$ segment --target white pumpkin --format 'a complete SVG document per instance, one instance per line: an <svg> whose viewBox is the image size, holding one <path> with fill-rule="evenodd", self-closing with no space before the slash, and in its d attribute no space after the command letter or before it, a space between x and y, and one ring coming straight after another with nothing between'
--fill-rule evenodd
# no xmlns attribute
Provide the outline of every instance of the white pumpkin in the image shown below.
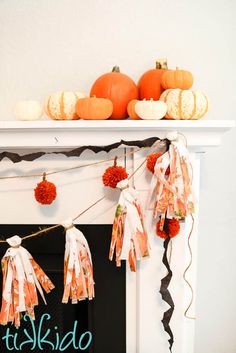
<svg viewBox="0 0 236 353"><path fill-rule="evenodd" d="M140 118L146 120L158 120L162 119L165 115L167 111L167 104L161 101L154 101L153 99L147 100L143 99L145 100L139 101L135 104L135 111Z"/></svg>
<svg viewBox="0 0 236 353"><path fill-rule="evenodd" d="M176 89L168 89L161 94L160 100L165 101L168 107L166 117L167 119L186 120L194 120L202 118L206 114L208 110L208 99L206 95L201 91L195 91Z"/></svg>
<svg viewBox="0 0 236 353"><path fill-rule="evenodd" d="M79 119L78 115L76 113L76 106L78 99L82 98L86 98L84 94L80 92L76 92L66 91L64 92L58 92L53 94L48 97L45 103L45 111L50 118L54 120L74 120Z"/></svg>
<svg viewBox="0 0 236 353"><path fill-rule="evenodd" d="M26 120L31 121L40 119L41 115L42 117L43 109L41 103L37 101L32 100L28 100L26 101L19 101L16 105L14 112L17 119L20 120Z"/></svg>

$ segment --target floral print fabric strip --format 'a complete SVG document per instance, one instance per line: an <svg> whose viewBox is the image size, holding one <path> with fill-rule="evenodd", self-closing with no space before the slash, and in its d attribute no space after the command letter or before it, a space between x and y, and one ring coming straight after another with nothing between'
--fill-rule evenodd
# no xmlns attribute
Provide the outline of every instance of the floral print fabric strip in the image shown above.
<svg viewBox="0 0 236 353"><path fill-rule="evenodd" d="M160 228L162 231L163 228L165 217L172 218L174 217L183 218L194 212L194 200L192 188L192 168L187 148L180 142L177 140L171 143L167 152L157 159L153 176L151 182L150 190L148 200L148 206L154 204L154 219L160 214L161 216L161 221ZM166 171L170 166L170 171L169 175L166 175Z"/></svg>
<svg viewBox="0 0 236 353"><path fill-rule="evenodd" d="M131 271L136 271L136 260L140 260L144 257L149 256L148 237L144 225L144 220L139 200L139 196L136 190L128 186L128 180L126 179L118 183L117 187L121 189L121 192L117 208L113 225L111 242L109 255L109 259L112 260L115 252L116 260L116 264L119 268L121 265L121 260L128 260Z"/></svg>
<svg viewBox="0 0 236 353"><path fill-rule="evenodd" d="M64 261L64 292L62 302L64 303L68 303L70 297L72 304L78 303L78 301L86 299L93 299L95 295L94 292L94 287L93 270L92 259L88 243L82 232L78 229L72 224L72 220L67 220L62 224L66 229L66 241Z"/></svg>
<svg viewBox="0 0 236 353"><path fill-rule="evenodd" d="M46 301L43 292L43 288L48 294L54 287L54 285L37 263L35 261L27 250L21 246L21 238L18 236L14 236L6 240L11 247L6 252L2 260L3 283L2 300L2 305L0 315L0 324L5 325L9 322L18 327L20 326L20 322L23 312L29 315L35 320L34 308L38 303L37 289L46 305Z"/></svg>

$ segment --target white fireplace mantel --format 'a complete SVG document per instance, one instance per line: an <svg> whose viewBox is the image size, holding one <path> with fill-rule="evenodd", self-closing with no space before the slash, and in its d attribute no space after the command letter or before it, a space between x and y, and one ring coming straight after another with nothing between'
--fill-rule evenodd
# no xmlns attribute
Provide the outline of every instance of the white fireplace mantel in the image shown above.
<svg viewBox="0 0 236 353"><path fill-rule="evenodd" d="M200 120L196 121L164 120L153 121L149 120L124 120L86 121L82 120L70 121L55 121L44 120L40 121L4 121L0 122L0 149L29 148L74 148L83 145L102 145L109 144L122 140L136 140L157 136L163 139L168 131L177 130L186 136L188 142L188 146L194 148L216 146L220 145L223 134L234 126L234 121L230 120Z"/></svg>
<svg viewBox="0 0 236 353"><path fill-rule="evenodd" d="M0 122L0 152L5 151L17 152L23 150L28 154L32 150L64 149L68 148L72 149L84 145L106 145L123 140L129 141L145 139L151 137L165 138L168 132L177 131L185 136L191 153L191 158L194 175L193 184L197 200L200 189L200 153L196 153L210 147L220 146L224 134L235 126L234 121L226 120L174 121L165 120L159 121L138 121L126 120L124 121L40 121L32 122L4 121ZM1 222L7 224L33 223L37 224L58 223L65 217L65 211L72 216L105 194L101 182L101 176L104 170L104 165L100 165L95 168L71 172L69 179L66 173L54 177L58 187L58 199L53 206L47 209L39 206L35 203L32 192L36 181L27 178L20 181L11 180L0 183L1 200L0 204ZM151 255L149 259L142 261L136 274L131 273L127 265L126 278L126 311L127 353L168 353L167 335L163 330L161 323L162 315L168 306L162 302L158 293L161 278L166 274L161 261L163 250L162 241L155 236L154 227L148 229L151 247ZM183 281L183 272L189 260L189 252L187 246L187 239L191 225L191 220L187 218L180 235L173 240L172 262L174 269L170 288L176 307L170 324L175 336L175 342L172 353L194 353L194 321L186 319L183 314L190 299L189 289ZM32 163L24 162L13 165L5 158L1 163L1 175L30 173L35 170L39 171L52 170L74 165L74 160L60 155L47 158L42 158ZM80 218L79 223L106 223L111 224L114 217L116 196L113 190L112 196L106 199L102 205L97 206L89 213ZM197 201L195 218L195 225L191 240L193 255L193 263L187 277L196 291L197 246L199 205ZM140 191L141 196L144 201L150 185L150 175L143 170L139 170L135 175L134 181L136 189ZM139 151L125 160L128 172L136 169L147 155L147 151ZM84 161L102 160L108 157L84 152L80 159ZM190 313L194 316L194 302ZM24 208L20 207L24 199ZM147 212L147 219L152 213ZM114 150L110 156L115 154Z"/></svg>

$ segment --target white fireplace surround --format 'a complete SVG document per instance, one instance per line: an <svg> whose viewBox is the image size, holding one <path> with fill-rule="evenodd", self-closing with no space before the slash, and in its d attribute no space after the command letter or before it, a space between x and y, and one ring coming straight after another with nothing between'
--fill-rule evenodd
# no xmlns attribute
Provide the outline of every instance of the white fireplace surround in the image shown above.
<svg viewBox="0 0 236 353"><path fill-rule="evenodd" d="M230 120L199 120L195 121L177 120L161 120L156 121L144 120L124 120L86 121L82 120L72 121L43 121L24 122L16 121L0 121L0 148L51 148L57 148L66 147L75 148L81 145L104 145L116 142L122 140L132 140L143 139L157 135L161 138L165 137L167 131L177 130L185 135L188 141L189 146L198 148L205 146L216 146L220 145L223 133L230 129L234 126L234 122Z"/></svg>
<svg viewBox="0 0 236 353"><path fill-rule="evenodd" d="M195 225L191 240L193 252L193 264L187 275L196 295L197 250L199 197L200 185L200 156L207 148L220 146L224 133L234 127L234 122L229 120L173 121L137 121L127 120L125 121L50 121L22 122L4 121L0 122L0 152L5 151L28 153L38 150L55 150L71 149L84 145L105 145L124 140L142 140L146 138L155 136L164 138L168 132L176 130L186 137L194 172L194 186L197 203L195 218ZM38 224L57 223L70 216L74 216L105 193L107 197L106 201L96 207L78 220L78 224L95 223L112 223L118 192L104 189L101 183L101 175L109 163L98 166L60 174L50 178L58 187L58 200L51 206L38 206L33 197L33 189L39 180L35 179L11 180L2 180L0 184L1 198L0 202L1 224L33 223ZM164 312L168 307L161 299L159 292L161 278L165 275L166 271L161 261L163 252L162 240L154 236L154 225L151 225L150 216L151 212L147 212L147 224L150 237L151 257L140 264L136 274L130 272L127 265L126 282L126 307L127 353L168 353L168 337L162 327L161 320ZM173 252L171 262L173 273L170 289L175 305L175 310L170 324L175 337L173 353L193 353L194 341L194 320L187 320L183 314L190 298L190 292L183 279L183 272L189 260L189 253L187 247L187 238L191 224L191 220L187 218L182 227L181 235L173 239ZM33 162L22 162L14 164L5 158L1 163L1 170L0 175L11 175L59 169L86 162L103 160L124 153L124 147L120 146L119 151L111 151L108 155L104 152L97 154L87 150L78 158L67 158L61 155L47 155ZM144 204L146 197L150 176L142 168L134 178L135 187L139 190ZM125 163L128 171L134 170L141 162L148 151L141 151L122 159L120 163ZM195 315L193 304L190 315ZM130 149L126 147L126 153Z"/></svg>

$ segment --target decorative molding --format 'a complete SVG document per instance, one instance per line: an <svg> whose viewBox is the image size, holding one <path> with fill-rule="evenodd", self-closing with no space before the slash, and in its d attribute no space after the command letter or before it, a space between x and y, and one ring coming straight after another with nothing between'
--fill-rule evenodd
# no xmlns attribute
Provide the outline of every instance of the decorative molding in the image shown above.
<svg viewBox="0 0 236 353"><path fill-rule="evenodd" d="M0 149L9 149L62 148L74 148L79 146L91 144L99 146L116 142L122 139L127 140L133 140L144 139L157 136L163 139L168 132L175 130L185 135L187 139L189 148L198 149L203 147L220 146L223 134L235 126L235 121L231 120L200 120L196 121L176 120L141 121L137 120L124 120L86 121L82 120L72 121L50 121L44 120L31 122L27 121L4 121L0 122Z"/></svg>

